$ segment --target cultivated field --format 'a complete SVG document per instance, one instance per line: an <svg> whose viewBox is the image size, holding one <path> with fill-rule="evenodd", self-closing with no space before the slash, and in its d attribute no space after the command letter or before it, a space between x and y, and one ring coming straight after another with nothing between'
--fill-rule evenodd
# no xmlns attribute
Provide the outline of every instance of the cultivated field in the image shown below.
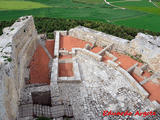
<svg viewBox="0 0 160 120"><path fill-rule="evenodd" d="M50 6L43 4L36 2L29 1L17 0L0 0L0 11L11 10L26 10L38 8L46 8Z"/></svg>
<svg viewBox="0 0 160 120"><path fill-rule="evenodd" d="M122 25L137 28L146 29L154 31L159 31L160 33L160 3L157 1L150 2L147 0L107 0L111 5L105 3L104 0L0 0L0 20L6 20L15 19L20 16L27 15L31 15L41 17L49 17L62 18L75 19L90 20L106 22L114 24ZM125 8L126 9L121 9L121 8Z"/></svg>

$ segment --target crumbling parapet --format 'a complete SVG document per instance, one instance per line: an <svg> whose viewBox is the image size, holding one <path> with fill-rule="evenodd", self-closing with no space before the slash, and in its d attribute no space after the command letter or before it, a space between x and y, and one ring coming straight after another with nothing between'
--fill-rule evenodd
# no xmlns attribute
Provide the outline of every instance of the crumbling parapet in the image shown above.
<svg viewBox="0 0 160 120"><path fill-rule="evenodd" d="M148 67L152 69L157 72L160 71L160 47L159 43L160 41L160 37L155 37L148 35L146 35L142 33L138 33L138 35L131 41L130 46L132 46L132 50L131 54L137 54L141 55L141 59L149 65Z"/></svg>
<svg viewBox="0 0 160 120"><path fill-rule="evenodd" d="M135 63L134 65L129 68L128 68L127 72L131 74L135 69L138 65L138 63Z"/></svg>
<svg viewBox="0 0 160 120"><path fill-rule="evenodd" d="M80 48L72 48L72 53L74 54L78 53L79 54L83 54L89 56L93 59L99 61L103 60L102 59L102 56L101 56L98 54L92 52L83 48L84 49Z"/></svg>
<svg viewBox="0 0 160 120"><path fill-rule="evenodd" d="M104 47L108 46L112 44L114 44L113 50L114 49L120 49L122 50L123 48L124 52L129 45L129 41L124 39L120 38L107 34L106 34L102 32L87 28L82 26L78 26L78 27L71 29L70 29L68 33L70 34L68 35L85 41L93 43L94 43L96 39L96 41L95 45L102 47Z"/></svg>
<svg viewBox="0 0 160 120"><path fill-rule="evenodd" d="M113 63L114 62L118 60L118 58L114 56L114 55L107 51L105 51L105 55L106 55L112 58Z"/></svg>
<svg viewBox="0 0 160 120"><path fill-rule="evenodd" d="M15 120L18 112L18 103L20 95L21 87L22 89L25 83L26 74L28 67L30 61L35 50L37 46L37 33L32 16L26 16L20 18L10 27L3 29L3 33L0 37L0 64L2 71L0 71L0 79L3 83L4 87L0 91L5 91L3 95L3 100L6 112L4 116L0 114L0 118L1 118L5 120Z"/></svg>
<svg viewBox="0 0 160 120"><path fill-rule="evenodd" d="M112 49L113 44L106 46L106 47L97 53L102 56L103 56L108 49L110 52L111 47Z"/></svg>
<svg viewBox="0 0 160 120"><path fill-rule="evenodd" d="M124 53L128 53L132 55L137 55L135 54L141 55L141 59L148 64L151 69L156 72L160 71L160 44L159 46L160 37L155 37L148 35L147 35L140 33L132 40L131 41L127 40L117 37L94 30L81 26L79 26L75 28L69 30L69 36L71 36L85 41L93 43L96 39L96 45L102 47L109 46L110 44L114 44L113 49L114 50Z"/></svg>
<svg viewBox="0 0 160 120"><path fill-rule="evenodd" d="M109 65L110 65L116 69L125 76L130 84L136 89L137 93L139 93L144 99L147 98L148 98L149 94L136 80L132 77L129 73L119 66L118 65L118 64L112 61L109 60L107 61Z"/></svg>

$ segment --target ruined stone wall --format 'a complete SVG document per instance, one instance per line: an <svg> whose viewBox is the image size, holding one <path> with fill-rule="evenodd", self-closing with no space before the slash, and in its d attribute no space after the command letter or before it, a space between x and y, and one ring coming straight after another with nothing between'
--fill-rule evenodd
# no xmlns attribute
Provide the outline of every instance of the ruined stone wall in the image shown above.
<svg viewBox="0 0 160 120"><path fill-rule="evenodd" d="M137 54L141 55L141 59L147 63L148 63L150 68L157 72L160 72L160 37L158 37L154 36L154 37L150 35L146 35L142 33L138 33L138 35L131 41L130 46L132 46L132 49L130 48L127 50L131 49L130 51L131 53L129 54Z"/></svg>
<svg viewBox="0 0 160 120"><path fill-rule="evenodd" d="M18 102L20 97L20 93L21 87L22 89L25 84L25 80L29 80L29 63L32 57L37 45L37 33L32 16L28 16L26 17L22 17L17 20L11 27L6 28L3 30L3 34L0 38L0 87L0 91L2 91L2 94L0 94L0 106L3 106L1 110L0 111L0 120L12 120L16 119L18 108Z"/></svg>
<svg viewBox="0 0 160 120"><path fill-rule="evenodd" d="M112 45L114 46L111 48L119 52L130 53L128 54L134 55L138 54L141 55L141 60L142 60L147 63L152 70L156 72L159 72L160 70L160 44L159 46L160 41L160 37L155 37L148 35L147 35L140 33L132 40L131 41L120 38L110 35L94 30L85 27L79 26L75 28L69 30L69 36L70 36L83 40L90 42L98 46L103 47L104 47Z"/></svg>
<svg viewBox="0 0 160 120"><path fill-rule="evenodd" d="M110 35L106 34L102 32L90 29L85 27L79 26L75 28L69 30L69 36L70 36L81 39L82 40L89 41L87 42L95 43L95 45L102 47L111 46L109 45L114 44L114 48L121 50L126 50L126 49L129 45L129 41L124 39L120 38Z"/></svg>

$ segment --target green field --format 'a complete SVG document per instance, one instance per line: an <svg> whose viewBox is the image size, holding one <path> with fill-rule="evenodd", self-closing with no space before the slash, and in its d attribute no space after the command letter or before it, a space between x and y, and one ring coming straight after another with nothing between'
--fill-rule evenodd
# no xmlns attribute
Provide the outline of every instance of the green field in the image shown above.
<svg viewBox="0 0 160 120"><path fill-rule="evenodd" d="M26 10L38 8L45 8L50 7L50 6L43 4L35 2L29 1L15 0L0 0L0 11L11 10Z"/></svg>
<svg viewBox="0 0 160 120"><path fill-rule="evenodd" d="M26 15L31 15L39 17L43 17L62 18L72 19L91 20L96 21L107 22L113 24L128 26L129 27L145 29L157 32L160 32L160 8L158 8L151 3L146 0L106 0L108 1L112 4L118 6L126 8L125 10L115 7L108 5L103 1L105 0L0 0L0 20L7 20L16 19L21 16ZM156 4L160 5L158 1Z"/></svg>

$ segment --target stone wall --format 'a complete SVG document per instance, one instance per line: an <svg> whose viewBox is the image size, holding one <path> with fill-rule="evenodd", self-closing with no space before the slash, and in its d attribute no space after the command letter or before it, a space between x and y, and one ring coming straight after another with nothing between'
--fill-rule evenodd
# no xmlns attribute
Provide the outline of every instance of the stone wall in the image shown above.
<svg viewBox="0 0 160 120"><path fill-rule="evenodd" d="M135 79L125 70L122 68L116 63L110 60L107 61L108 65L109 65L113 67L126 77L129 82L135 89L137 93L139 93L142 97L142 98L146 99L144 98L148 98L149 94Z"/></svg>
<svg viewBox="0 0 160 120"><path fill-rule="evenodd" d="M130 46L132 46L132 49L131 54L137 54L141 55L141 59L147 63L148 63L150 68L151 68L155 71L159 72L160 70L160 37L155 37L148 35L146 35L142 33L138 33L138 35L131 41Z"/></svg>
<svg viewBox="0 0 160 120"><path fill-rule="evenodd" d="M102 32L90 29L85 27L79 26L75 28L69 30L69 36L70 36L81 39L82 40L83 40L93 43L95 42L95 45L102 47L111 46L109 45L114 44L114 48L118 48L117 49L121 47L120 51L121 49L126 50L126 47L130 46L129 45L129 41L124 39L120 38L110 35L106 34Z"/></svg>
<svg viewBox="0 0 160 120"><path fill-rule="evenodd" d="M159 72L160 70L160 37L155 37L148 35L147 35L140 33L132 40L131 41L120 38L98 31L87 28L85 27L79 26L75 28L69 30L68 34L73 37L86 41L90 42L98 46L102 47L106 47L112 45L113 45L113 49L120 52L128 53L132 55L136 55L137 54L141 55L141 60L142 60L147 63L152 70L156 72Z"/></svg>
<svg viewBox="0 0 160 120"><path fill-rule="evenodd" d="M32 16L28 16L26 17L22 17L17 20L11 27L6 28L3 30L3 34L0 38L0 87L0 91L2 91L2 94L0 94L0 106L3 106L1 110L0 111L0 119L7 120L12 120L16 119L17 114L20 95L20 92L22 88L23 88L25 84L25 80L29 80L29 64L35 50L37 46L37 32L35 28L34 21Z"/></svg>
<svg viewBox="0 0 160 120"><path fill-rule="evenodd" d="M83 48L84 49L80 48L72 48L72 53L76 54L76 52L82 54L89 56L93 59L98 60L96 61L101 61L102 60L102 56L101 56L98 54L92 52Z"/></svg>

